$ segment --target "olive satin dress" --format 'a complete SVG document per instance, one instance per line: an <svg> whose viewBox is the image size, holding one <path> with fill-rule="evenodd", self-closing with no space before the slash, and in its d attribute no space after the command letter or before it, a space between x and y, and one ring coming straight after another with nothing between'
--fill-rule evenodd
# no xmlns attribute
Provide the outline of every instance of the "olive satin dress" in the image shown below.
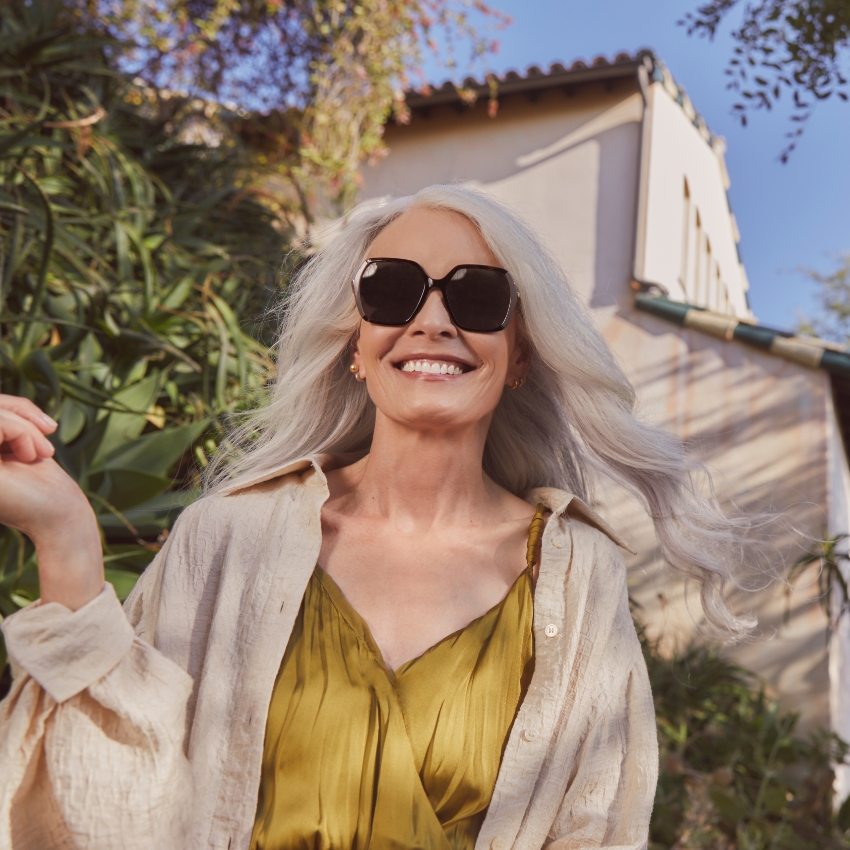
<svg viewBox="0 0 850 850"><path fill-rule="evenodd" d="M368 627L330 577L317 565L311 577L273 690L266 729L258 809L250 850L472 850L493 792L506 740L533 671L533 599L532 572L543 530L543 507L539 505L529 530L527 565L500 604L392 672L386 665Z"/></svg>

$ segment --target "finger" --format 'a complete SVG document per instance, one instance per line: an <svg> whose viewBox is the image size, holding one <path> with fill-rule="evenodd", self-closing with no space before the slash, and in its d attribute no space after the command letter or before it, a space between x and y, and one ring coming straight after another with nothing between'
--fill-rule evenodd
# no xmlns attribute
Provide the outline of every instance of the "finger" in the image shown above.
<svg viewBox="0 0 850 850"><path fill-rule="evenodd" d="M29 463L35 461L38 457L33 441L32 436L28 433L21 433L18 436L6 441L6 446L11 449L14 456L17 460Z"/></svg>
<svg viewBox="0 0 850 850"><path fill-rule="evenodd" d="M7 440L5 445L11 449L12 454L16 460L28 463L44 458L52 457L54 450L53 446L40 435L25 432L11 440Z"/></svg>
<svg viewBox="0 0 850 850"><path fill-rule="evenodd" d="M58 427L58 423L31 401L25 398L6 394L0 394L0 410L8 410L31 422L44 433L51 433Z"/></svg>
<svg viewBox="0 0 850 850"><path fill-rule="evenodd" d="M29 462L41 457L52 457L54 453L54 447L46 438L31 422L8 411L0 410L0 447L13 453L18 459Z"/></svg>

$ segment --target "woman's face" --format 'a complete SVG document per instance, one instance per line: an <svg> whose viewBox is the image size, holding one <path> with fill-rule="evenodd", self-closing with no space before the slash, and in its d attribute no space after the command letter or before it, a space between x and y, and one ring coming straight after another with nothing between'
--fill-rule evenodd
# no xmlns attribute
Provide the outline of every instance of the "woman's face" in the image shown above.
<svg viewBox="0 0 850 850"><path fill-rule="evenodd" d="M398 423L420 429L463 427L478 423L486 426L505 389L526 376L529 348L518 336L516 312L505 330L493 333L476 333L457 329L445 308L441 291L432 289L424 305L409 324L397 327L383 326L361 321L359 336L352 345L352 357L380 414ZM432 279L441 279L459 264L500 265L471 221L458 213L415 207L395 220L377 235L368 252L369 257L399 258L417 261ZM461 374L433 373L422 368L445 364Z"/></svg>

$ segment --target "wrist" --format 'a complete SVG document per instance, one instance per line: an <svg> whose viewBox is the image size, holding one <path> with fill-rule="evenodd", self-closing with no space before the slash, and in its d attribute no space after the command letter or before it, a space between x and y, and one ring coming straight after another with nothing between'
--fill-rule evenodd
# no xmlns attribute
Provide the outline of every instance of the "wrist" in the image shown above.
<svg viewBox="0 0 850 850"><path fill-rule="evenodd" d="M99 540L99 527L95 514L86 500L65 509L59 516L43 516L36 527L31 529L23 529L31 539L39 553L44 552L62 551L69 545Z"/></svg>
<svg viewBox="0 0 850 850"><path fill-rule="evenodd" d="M38 559L42 602L59 602L74 611L80 608L100 593L104 583L102 548L98 527L93 513L89 508L88 515L68 516L61 522L43 528L41 534L34 538Z"/></svg>

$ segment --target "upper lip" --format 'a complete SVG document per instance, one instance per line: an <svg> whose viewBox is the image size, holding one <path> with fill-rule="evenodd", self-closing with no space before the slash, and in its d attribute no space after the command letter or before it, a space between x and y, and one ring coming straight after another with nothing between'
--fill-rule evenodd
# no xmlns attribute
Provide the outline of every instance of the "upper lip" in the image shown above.
<svg viewBox="0 0 850 850"><path fill-rule="evenodd" d="M413 353L415 354L406 355L395 360L393 365L398 366L407 362L425 360L436 362L452 363L470 370L476 368L475 364L471 363L467 360L455 356L442 354L430 353Z"/></svg>

